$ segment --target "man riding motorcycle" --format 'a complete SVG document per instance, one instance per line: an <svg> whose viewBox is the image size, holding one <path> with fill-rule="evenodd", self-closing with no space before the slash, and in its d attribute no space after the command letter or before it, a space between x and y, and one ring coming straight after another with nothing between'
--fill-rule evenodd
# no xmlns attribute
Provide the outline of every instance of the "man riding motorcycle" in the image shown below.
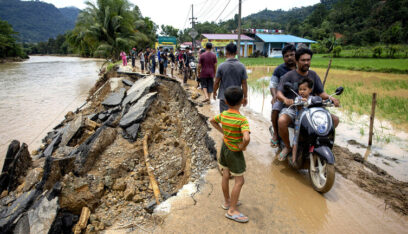
<svg viewBox="0 0 408 234"><path fill-rule="evenodd" d="M287 73L282 77L278 87L277 98L286 105L282 110L279 116L278 122L279 134L284 143L285 147L280 153L278 159L282 162L292 150L290 144L289 137L288 126L293 123L296 115L296 111L288 107L292 105L296 96L295 94L288 90L284 88L284 84L288 82L292 83L295 92L298 92L298 83L302 78L307 77L312 80L314 84L312 94L315 95L320 96L323 100L330 99L336 107L341 103L335 98L330 96L324 91L322 83L319 76L313 70L309 70L313 54L311 50L306 48L301 48L296 51L295 60L296 58L297 69L291 71ZM339 118L331 113L333 119L334 127L338 127L337 126L339 122Z"/></svg>

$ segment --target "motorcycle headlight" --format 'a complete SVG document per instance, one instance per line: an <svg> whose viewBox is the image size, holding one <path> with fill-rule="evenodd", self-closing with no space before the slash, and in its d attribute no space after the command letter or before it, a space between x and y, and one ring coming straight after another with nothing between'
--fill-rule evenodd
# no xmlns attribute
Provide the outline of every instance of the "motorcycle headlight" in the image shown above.
<svg viewBox="0 0 408 234"><path fill-rule="evenodd" d="M311 118L314 125L318 132L321 134L325 133L328 128L328 118L327 114L321 111L318 111L313 113L312 118Z"/></svg>

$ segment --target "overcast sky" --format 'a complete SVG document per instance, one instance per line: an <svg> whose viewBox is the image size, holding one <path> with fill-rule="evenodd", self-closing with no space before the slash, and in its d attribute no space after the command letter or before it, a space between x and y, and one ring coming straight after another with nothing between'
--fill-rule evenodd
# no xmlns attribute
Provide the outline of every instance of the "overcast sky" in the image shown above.
<svg viewBox="0 0 408 234"><path fill-rule="evenodd" d="M235 13L238 13L238 0L128 0L132 3L138 6L144 16L149 16L157 25L171 25L179 29L192 27L188 18L191 18L191 4L194 4L194 17L198 17L198 22L226 20L232 18ZM321 1L317 0L250 0L242 0L242 17L255 13L266 8L270 10L282 9L287 10L292 8L312 5ZM85 8L84 0L42 0L42 1L54 4L58 8L70 6L74 6L81 9Z"/></svg>

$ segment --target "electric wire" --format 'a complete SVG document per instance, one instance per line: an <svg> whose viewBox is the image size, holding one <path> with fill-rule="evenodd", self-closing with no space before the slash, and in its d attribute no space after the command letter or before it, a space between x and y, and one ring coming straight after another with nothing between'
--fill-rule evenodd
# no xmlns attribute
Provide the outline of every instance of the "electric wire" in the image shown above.
<svg viewBox="0 0 408 234"><path fill-rule="evenodd" d="M231 1L232 0L229 0L224 8L215 20L215 23L222 14L228 6Z"/></svg>
<svg viewBox="0 0 408 234"><path fill-rule="evenodd" d="M189 13L190 15L191 8L189 8L189 11L188 11L186 19L184 24L183 29L185 29L186 24L189 18Z"/></svg>
<svg viewBox="0 0 408 234"><path fill-rule="evenodd" d="M203 20L201 21L209 21L211 19L213 14L218 12L217 8L219 8L218 4L222 3L221 1L217 0L214 1L216 2L211 2L208 6L207 10L204 12L203 12L202 16Z"/></svg>

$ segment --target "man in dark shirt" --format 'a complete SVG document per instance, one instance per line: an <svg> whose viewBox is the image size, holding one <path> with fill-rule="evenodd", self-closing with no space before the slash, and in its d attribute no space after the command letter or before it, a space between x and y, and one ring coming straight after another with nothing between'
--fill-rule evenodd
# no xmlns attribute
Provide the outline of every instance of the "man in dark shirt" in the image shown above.
<svg viewBox="0 0 408 234"><path fill-rule="evenodd" d="M216 74L216 78L214 84L213 97L215 101L217 95L218 87L219 89L218 99L220 99L220 105L219 103L220 113L221 113L229 108L225 101L224 93L227 88L233 86L243 87L242 88L244 95L243 102L243 106L247 106L247 89L248 91L247 80L248 78L245 66L237 59L235 57L237 53L237 45L231 43L226 46L226 61L220 64L217 70Z"/></svg>
<svg viewBox="0 0 408 234"><path fill-rule="evenodd" d="M296 96L292 91L284 89L284 84L288 82L292 83L294 87L294 91L298 93L298 83L302 78L307 77L313 81L312 95L316 95L320 96L324 100L331 98L335 106L339 106L339 101L335 98L330 96L324 91L322 83L319 76L313 71L309 69L313 53L310 49L305 48L301 48L296 51L295 57L297 65L297 69L291 71L287 73L282 77L280 82L278 88L277 96L280 101L284 103L285 107L281 111L278 121L279 130L279 134L283 141L285 145L285 147L279 155L279 160L282 162L291 151L288 129L289 124L293 123L296 113L294 108L287 108L292 105ZM338 117L332 114L333 121L334 123L334 127L337 127L339 121Z"/></svg>
<svg viewBox="0 0 408 234"><path fill-rule="evenodd" d="M296 69L296 64L295 57L296 47L290 44L283 48L282 53L284 63L280 65L275 69L273 74L270 80L270 84L269 86L272 97L272 102L271 100L272 106L271 119L273 130L273 135L271 141L271 146L274 148L278 146L278 125L277 127L278 117L279 113L284 106L282 102L277 99L277 87L279 83L281 77L290 71Z"/></svg>
<svg viewBox="0 0 408 234"><path fill-rule="evenodd" d="M191 56L190 53L190 49L191 48L187 47L184 54L183 53L184 70L184 75L183 84L186 84L188 79L190 75L190 68L189 64L191 59L190 56Z"/></svg>
<svg viewBox="0 0 408 234"><path fill-rule="evenodd" d="M151 69L151 64L149 59L150 51L150 47L148 47L147 46L146 51L144 55L145 57L146 69L148 74L150 73Z"/></svg>
<svg viewBox="0 0 408 234"><path fill-rule="evenodd" d="M204 93L205 98L204 102L210 102L210 99L209 94L213 93L214 78L215 72L217 69L217 60L216 56L212 51L211 53L212 47L212 42L211 44L210 42L206 44L206 51L200 55L198 67L199 80Z"/></svg>

